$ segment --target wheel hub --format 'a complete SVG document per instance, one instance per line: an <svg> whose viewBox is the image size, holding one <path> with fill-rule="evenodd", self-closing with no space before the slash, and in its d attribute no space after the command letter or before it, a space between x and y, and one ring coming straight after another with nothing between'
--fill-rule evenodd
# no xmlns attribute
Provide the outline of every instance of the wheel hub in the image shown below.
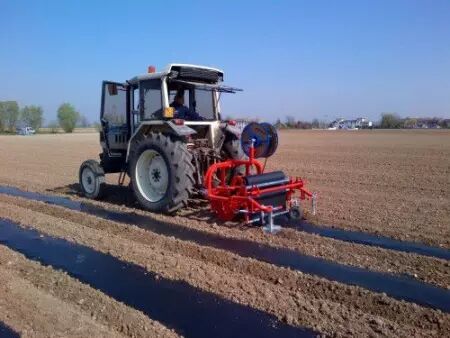
<svg viewBox="0 0 450 338"><path fill-rule="evenodd" d="M153 169L152 174L151 172L151 176L154 182L159 182L159 181L161 178L161 174L159 170L157 169Z"/></svg>
<svg viewBox="0 0 450 338"><path fill-rule="evenodd" d="M83 171L82 173L81 182L85 191L90 194L94 192L95 190L95 175L93 171L90 168L86 167Z"/></svg>
<svg viewBox="0 0 450 338"><path fill-rule="evenodd" d="M158 151L151 149L146 149L139 157L136 167L136 181L139 191L144 198L151 202L157 202L165 196L169 185L169 171L166 162L162 156Z"/></svg>

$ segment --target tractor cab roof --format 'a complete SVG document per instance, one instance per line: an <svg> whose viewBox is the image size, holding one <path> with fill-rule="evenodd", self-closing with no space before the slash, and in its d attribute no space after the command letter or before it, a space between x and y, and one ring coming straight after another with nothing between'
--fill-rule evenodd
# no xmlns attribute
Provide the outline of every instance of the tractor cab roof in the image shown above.
<svg viewBox="0 0 450 338"><path fill-rule="evenodd" d="M128 81L129 84L134 85L141 81L153 79L157 79L162 78L168 76L169 79L178 80L191 81L201 83L212 84L216 84L223 81L223 71L219 69L204 66L187 64L169 64L163 71L157 72L153 72L141 75L136 76Z"/></svg>

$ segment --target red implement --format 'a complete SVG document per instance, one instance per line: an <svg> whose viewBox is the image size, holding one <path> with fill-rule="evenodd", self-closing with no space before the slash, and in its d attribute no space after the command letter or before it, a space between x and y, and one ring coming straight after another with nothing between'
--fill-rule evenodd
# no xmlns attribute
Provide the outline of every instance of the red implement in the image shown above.
<svg viewBox="0 0 450 338"><path fill-rule="evenodd" d="M255 157L255 150L252 145L249 150L249 160L229 160L211 165L208 169L205 178L205 186L207 190L207 197L211 204L212 211L216 213L219 218L225 221L231 220L239 215L243 215L246 223L260 221L264 223L266 215L270 218L269 222L272 222L273 218L278 215L289 213L292 208L299 208L298 201L313 198L313 194L304 188L304 181L299 178L288 178L281 172L263 173L263 166ZM237 175L230 177L229 173L233 173L239 166L245 166L245 175Z"/></svg>

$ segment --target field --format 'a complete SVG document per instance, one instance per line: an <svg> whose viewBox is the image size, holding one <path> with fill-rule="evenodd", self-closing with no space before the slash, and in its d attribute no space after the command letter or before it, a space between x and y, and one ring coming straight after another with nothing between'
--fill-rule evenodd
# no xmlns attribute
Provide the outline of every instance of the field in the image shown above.
<svg viewBox="0 0 450 338"><path fill-rule="evenodd" d="M38 132L44 134L52 134L64 133L64 131L62 128L58 128L54 129L46 127L42 127L40 128L39 128ZM92 127L86 127L80 128L82 127L78 127L73 130L73 133L84 133L82 134L89 133L97 133L98 131L96 128Z"/></svg>
<svg viewBox="0 0 450 338"><path fill-rule="evenodd" d="M97 158L100 151L97 133L28 136L0 136L0 185L51 196L70 198L39 201L30 194L0 194L0 228L11 229L0 234L0 323L24 336L131 337L221 336L214 330L239 328L244 322L248 324L242 336L259 336L257 327L272 323L263 333L268 336L291 336L322 334L326 336L450 336L450 131L294 131L280 132L280 145L275 155L268 160L267 167L305 178L309 188L319 194L317 216L311 215L309 204L305 204L305 221L314 229L330 230L332 235L313 233L300 225L291 223L275 236L267 236L258 228L232 223L222 224L211 215L205 203L197 201L175 216L153 214L139 209L127 188L116 186L117 175L108 176L108 196L101 201L89 201L78 195L78 167L87 158ZM133 272L133 280L119 292L113 283L120 285L122 279L112 279L107 283L94 278L81 268L100 257L111 264L111 277L114 264L123 264ZM369 245L335 236L337 230L344 234L360 232L373 239L378 235L397 240L398 247L388 248L381 239ZM146 289L137 280L147 281L159 296L144 302L135 295ZM22 229L27 229L34 251L26 251L24 242L13 244ZM40 252L46 247L55 250L79 251L74 257ZM177 300L162 295L169 288L177 291ZM18 228L7 226L8 222L19 224ZM188 311L177 315L186 304ZM202 300L193 303L194 294ZM66 240L52 242L53 237ZM118 271L113 275L126 278ZM215 297L211 304L206 297Z"/></svg>

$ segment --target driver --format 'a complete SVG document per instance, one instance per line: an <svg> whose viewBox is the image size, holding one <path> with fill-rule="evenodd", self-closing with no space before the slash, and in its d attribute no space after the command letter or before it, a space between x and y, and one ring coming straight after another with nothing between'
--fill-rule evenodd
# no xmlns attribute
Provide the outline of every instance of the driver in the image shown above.
<svg viewBox="0 0 450 338"><path fill-rule="evenodd" d="M178 90L176 96L175 94L174 101L169 105L175 109L174 114L174 118L177 118L187 120L202 120L202 118L199 114L194 111L191 111L188 107L184 105L184 90Z"/></svg>

